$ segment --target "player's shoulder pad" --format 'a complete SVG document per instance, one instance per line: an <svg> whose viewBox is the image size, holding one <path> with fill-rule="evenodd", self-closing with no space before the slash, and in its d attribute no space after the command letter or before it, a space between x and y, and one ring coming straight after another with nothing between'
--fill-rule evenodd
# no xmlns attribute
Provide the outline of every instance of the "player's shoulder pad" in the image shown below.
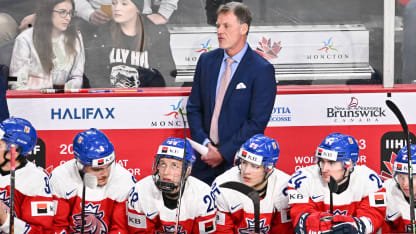
<svg viewBox="0 0 416 234"><path fill-rule="evenodd" d="M77 187L78 185L81 181L79 173L77 168L75 164L75 159L71 159L73 160L68 161L63 164L60 165L54 169L50 175L50 182L51 186L53 189L54 193L60 194L60 191L64 193L66 189L74 187Z"/></svg>
<svg viewBox="0 0 416 234"><path fill-rule="evenodd" d="M183 199L188 202L194 209L193 213L194 213L193 217L206 215L207 211L215 211L215 209L210 209L214 207L214 200L211 194L211 188L207 184L200 180L190 175L187 179L183 196ZM211 206L207 210L207 204Z"/></svg>
<svg viewBox="0 0 416 234"><path fill-rule="evenodd" d="M235 166L231 168L215 178L214 182L213 181L212 185L215 183L218 186L226 182L231 181L239 181L240 172L238 167L236 166Z"/></svg>
<svg viewBox="0 0 416 234"><path fill-rule="evenodd" d="M361 190L364 196L378 191L384 187L384 182L382 178L373 170L364 165L358 165L354 167L354 170L351 175L350 182L351 186L353 186L355 191L359 191Z"/></svg>
<svg viewBox="0 0 416 234"><path fill-rule="evenodd" d="M294 189L307 188L309 184L310 183L304 182L316 178L320 178L319 168L315 163L314 165L308 166L300 169L291 175L288 181L288 187Z"/></svg>
<svg viewBox="0 0 416 234"><path fill-rule="evenodd" d="M45 197L51 196L49 184L50 184L48 176L43 170L43 169L37 166L31 162L27 162L27 164L22 168L16 171L16 189L28 196L36 196L38 195L43 196L47 196Z"/></svg>
<svg viewBox="0 0 416 234"><path fill-rule="evenodd" d="M121 166L117 163L116 162L113 166L108 184L109 188L108 186L109 197L115 200L120 202L126 199L127 199L130 189L135 185L136 181L134 177L128 170Z"/></svg>

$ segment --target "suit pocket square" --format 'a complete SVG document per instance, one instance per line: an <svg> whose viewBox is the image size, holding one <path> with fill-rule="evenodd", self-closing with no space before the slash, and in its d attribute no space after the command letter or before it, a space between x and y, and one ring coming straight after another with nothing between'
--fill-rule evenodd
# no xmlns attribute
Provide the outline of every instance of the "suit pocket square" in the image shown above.
<svg viewBox="0 0 416 234"><path fill-rule="evenodd" d="M246 89L246 85L243 83L241 82L237 84L236 89Z"/></svg>

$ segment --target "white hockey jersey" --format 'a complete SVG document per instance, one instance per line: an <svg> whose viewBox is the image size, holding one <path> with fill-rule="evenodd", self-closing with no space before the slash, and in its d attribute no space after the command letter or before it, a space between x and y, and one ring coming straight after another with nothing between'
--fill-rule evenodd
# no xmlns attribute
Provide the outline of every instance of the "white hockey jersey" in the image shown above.
<svg viewBox="0 0 416 234"><path fill-rule="evenodd" d="M386 209L385 192L383 185L383 180L372 170L365 166L360 166L356 165L351 175L349 184L346 190L339 194L333 193L333 203L334 215L348 215L360 218L366 226L366 232L369 233L376 231L381 227L384 221ZM301 214L305 213L326 212L330 212L330 193L328 184L324 182L320 174L319 166L315 164L301 169L294 173L288 183L289 203L291 207L290 212L294 226L296 225Z"/></svg>
<svg viewBox="0 0 416 234"><path fill-rule="evenodd" d="M166 233L173 233L175 229L176 215L177 209L170 209L164 205L162 193L156 186L151 176L148 176L137 182L129 195L128 206L128 223L130 233L155 233L159 234ZM180 212L180 218L178 226L178 234L187 234L210 233L215 232L215 214L216 210L215 205L210 193L211 191L208 185L201 181L189 175L186 181L181 201Z"/></svg>
<svg viewBox="0 0 416 234"><path fill-rule="evenodd" d="M134 177L124 168L116 163L111 164L111 171L106 185L93 189L86 187L85 217L84 233L98 233L102 234L109 233L128 233L127 227L126 206L126 201L130 190L133 186L135 182ZM54 220L55 233L67 233L80 232L81 224L81 211L82 191L83 183L74 159L73 159L54 169L50 177L51 187L54 199L57 208Z"/></svg>
<svg viewBox="0 0 416 234"><path fill-rule="evenodd" d="M14 220L14 233L51 233L52 223L54 214L51 190L49 186L49 182L48 175L44 172L42 168L36 167L36 165L28 161L27 164L15 171L15 211L16 217ZM3 176L0 175L0 198L5 204L9 206L10 196L10 174ZM4 224L0 228L0 233L9 233L9 219L8 217Z"/></svg>
<svg viewBox="0 0 416 234"><path fill-rule="evenodd" d="M215 179L212 185L212 193L215 198L215 202L217 207L217 233L249 233L254 232L254 214L253 203L250 198L235 190L220 187L221 184L231 181L242 182L238 167L234 166ZM260 200L260 232L264 234L269 233L293 233L292 225L289 215L288 197L286 192L289 175L279 170L274 168L272 173L268 179L266 194L264 198Z"/></svg>
<svg viewBox="0 0 416 234"><path fill-rule="evenodd" d="M383 233L391 232L396 233L410 232L412 231L410 215L410 206L404 195L398 186L398 185L394 179L390 179L385 182L387 207L386 216L387 225L383 226Z"/></svg>

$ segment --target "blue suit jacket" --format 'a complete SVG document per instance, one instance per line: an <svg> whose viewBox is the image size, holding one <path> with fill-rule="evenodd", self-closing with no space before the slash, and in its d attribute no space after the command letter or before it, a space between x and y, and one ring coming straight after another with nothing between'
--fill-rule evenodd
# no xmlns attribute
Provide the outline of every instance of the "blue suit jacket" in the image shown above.
<svg viewBox="0 0 416 234"><path fill-rule="evenodd" d="M248 47L246 52L237 68L227 89L218 122L219 140L218 148L225 161L216 168L212 168L203 162L198 155L192 170L192 175L210 184L217 176L232 166L236 152L247 139L256 134L264 132L270 117L274 104L276 93L276 84L274 67L270 63ZM224 55L224 49L217 49L201 55L197 63L192 90L187 103L187 117L191 132L192 139L202 144L205 139L209 137L211 119L215 104L217 80ZM236 89L238 84L240 87L244 86L247 88Z"/></svg>
<svg viewBox="0 0 416 234"><path fill-rule="evenodd" d="M6 69L5 65L1 65L0 63L0 122L4 120L5 119L9 118L9 113L6 98L6 89L7 91L6 83L5 79L7 79L8 73L8 69Z"/></svg>

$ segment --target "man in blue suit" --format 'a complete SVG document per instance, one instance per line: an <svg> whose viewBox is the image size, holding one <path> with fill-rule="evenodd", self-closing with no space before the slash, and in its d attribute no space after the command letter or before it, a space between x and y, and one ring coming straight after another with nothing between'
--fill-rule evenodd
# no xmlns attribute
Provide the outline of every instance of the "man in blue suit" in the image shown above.
<svg viewBox="0 0 416 234"><path fill-rule="evenodd" d="M218 176L233 165L234 155L241 145L253 135L264 132L274 105L276 90L276 85L274 67L267 61L251 49L246 42L252 15L246 5L236 2L231 2L219 7L217 14L217 34L220 48L201 55L198 61L194 77L194 81L187 105L187 116L191 132L192 139L208 147L209 151L204 155L198 155L197 160L193 166L192 175L209 184ZM225 92L218 118L216 140L213 140L212 131L212 121L217 97L223 75L228 68L226 62L230 56L233 60L231 67L231 80Z"/></svg>

